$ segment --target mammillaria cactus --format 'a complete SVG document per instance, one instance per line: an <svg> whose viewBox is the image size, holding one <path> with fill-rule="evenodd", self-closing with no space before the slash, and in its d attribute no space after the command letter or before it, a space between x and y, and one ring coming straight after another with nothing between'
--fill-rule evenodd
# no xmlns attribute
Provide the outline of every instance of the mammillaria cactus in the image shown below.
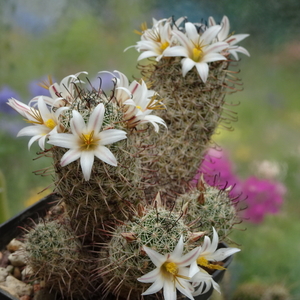
<svg viewBox="0 0 300 300"><path fill-rule="evenodd" d="M240 250L236 248L217 248L219 239L224 240L237 222L235 203L228 198L228 191L210 187L200 180L196 188L188 184L195 174L216 127L224 118L224 98L228 88L235 89L229 82L239 84L232 71L228 69L230 62L238 57L236 52L249 54L244 48L234 45L248 35L229 35L229 21L225 16L220 26L210 17L208 25L189 23L184 17L175 22L171 19L154 20L153 29L144 29L140 40L135 47L142 52L139 59L157 57L145 66L139 66L143 79L130 81L122 72L113 71L113 89L107 94L101 87L101 72L98 86L93 86L83 72L65 77L59 84L51 82L42 84L50 91L50 96L39 96L32 99L27 105L13 98L7 103L25 118L31 125L22 129L17 136L31 136L29 147L37 140L42 155L53 157L54 192L60 197L59 205L65 210L51 219L38 222L25 236L25 249L28 262L35 272L35 279L47 278L47 286L51 289L60 291L62 299L92 299L95 292L100 293L104 298L112 296L118 299L138 299L157 293L166 299L175 299L177 291L189 298L207 292L211 287L220 290L212 275L214 271L223 267L218 263ZM68 280L64 280L65 273L69 275Z"/></svg>

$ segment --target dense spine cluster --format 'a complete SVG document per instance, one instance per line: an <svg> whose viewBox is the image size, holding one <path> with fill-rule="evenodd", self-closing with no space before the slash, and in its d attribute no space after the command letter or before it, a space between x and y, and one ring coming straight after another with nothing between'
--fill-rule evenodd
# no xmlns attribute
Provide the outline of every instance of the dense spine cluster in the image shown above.
<svg viewBox="0 0 300 300"><path fill-rule="evenodd" d="M182 75L180 60L177 58L163 58L159 62L140 67L144 76L151 82L152 88L156 90L164 99L167 109L156 113L163 118L168 126L168 130L159 135L153 137L154 141L157 160L152 168L158 172L152 177L157 190L163 191L167 195L169 195L175 199L178 194L182 194L187 190L189 181L193 178L204 156L206 149L210 145L212 136L221 121L227 121L222 113L224 108L225 100L225 96L228 91L227 86L227 77L229 61L214 62L210 66L209 76L205 84L201 79L195 68L184 77Z"/></svg>

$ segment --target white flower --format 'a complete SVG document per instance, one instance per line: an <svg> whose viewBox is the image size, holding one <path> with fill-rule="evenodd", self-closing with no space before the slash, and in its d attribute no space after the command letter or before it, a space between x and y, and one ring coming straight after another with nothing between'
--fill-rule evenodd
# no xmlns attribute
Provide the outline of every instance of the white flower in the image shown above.
<svg viewBox="0 0 300 300"><path fill-rule="evenodd" d="M138 52L142 52L138 58L138 61L147 58L152 57L156 57L156 61L159 61L163 55L164 51L170 46L172 42L171 40L172 36L171 31L172 33L171 25L170 21L164 19L159 21L154 20L154 24L152 29L148 29L143 33L141 37L141 41L138 41L135 47Z"/></svg>
<svg viewBox="0 0 300 300"><path fill-rule="evenodd" d="M33 124L20 130L17 136L33 136L29 141L28 147L30 148L33 143L38 140L39 147L44 150L45 141L49 134L54 130L55 130L58 124L58 117L64 108L57 109L55 113L48 108L42 97L38 97L37 103L38 109L28 106L19 101L15 99L10 99L8 104L24 117L25 117L27 122Z"/></svg>
<svg viewBox="0 0 300 300"><path fill-rule="evenodd" d="M208 236L205 236L204 239L203 245L202 245L200 254L197 260L199 266L200 265L201 267L201 264L209 261L222 261L235 253L240 251L240 249L236 248L221 248L217 249L219 242L218 234L217 233L214 227L213 230L213 237L212 242Z"/></svg>
<svg viewBox="0 0 300 300"><path fill-rule="evenodd" d="M200 269L199 272L198 272L192 277L193 287L198 287L198 288L194 293L193 291L193 296L197 296L201 294L203 294L209 291L211 287L211 286L220 293L221 293L219 285L214 281L212 276L202 269Z"/></svg>
<svg viewBox="0 0 300 300"><path fill-rule="evenodd" d="M185 25L186 34L178 30L173 30L173 34L177 39L180 42L181 46L170 47L164 51L164 56L169 57L184 57L181 62L182 64L182 72L184 76L195 66L203 82L206 82L208 75L209 69L208 62L218 61L227 59L219 53L227 48L228 48L228 44L224 42L219 42L211 43L215 38L221 29L221 26L216 25L209 28L200 35L198 32L196 27L193 23L187 22Z"/></svg>
<svg viewBox="0 0 300 300"><path fill-rule="evenodd" d="M229 20L227 16L223 16L223 18L221 22L222 27L220 31L217 36L218 41L225 42L229 43L229 48L226 50L233 55L236 60L238 60L238 57L237 52L243 53L244 54L250 56L249 52L244 48L240 46L236 45L236 44L244 39L250 35L248 34L242 34L230 35L229 33L230 29L230 25ZM214 26L217 24L216 23L213 17L209 17L208 22L210 26Z"/></svg>
<svg viewBox="0 0 300 300"><path fill-rule="evenodd" d="M115 129L111 129L100 131L103 121L105 109L103 104L99 103L95 108L86 124L80 113L74 110L73 113L73 117L70 122L71 134L65 133L55 133L50 135L48 143L57 146L71 149L62 156L61 165L65 166L74 161L80 158L81 168L86 182L90 179L91 172L94 161L94 156L95 156L106 163L117 167L117 162L115 157L109 149L105 145L111 144L117 142L126 138L126 132Z"/></svg>
<svg viewBox="0 0 300 300"><path fill-rule="evenodd" d="M204 241L197 259L197 263L200 268L199 272L192 279L193 288L199 286L198 290L193 294L195 296L204 293L210 289L211 285L218 291L220 292L219 286L201 266L212 270L221 269L221 270L225 268L217 264L209 263L212 262L218 262L222 261L235 253L241 250L237 248L221 248L217 249L219 241L218 235L215 229L213 227L213 237L212 242L208 236L205 236ZM203 291L204 285L205 289Z"/></svg>
<svg viewBox="0 0 300 300"><path fill-rule="evenodd" d="M45 96L41 96L47 104L53 107L57 107L68 106L75 100L77 91L76 88L76 84L80 82L81 83L85 83L77 78L81 74L88 74L87 72L83 71L82 72L75 73L77 74L67 76L61 80L60 84L56 83L52 84L49 88L49 90L51 97ZM35 102L37 102L38 97L34 97L29 103L34 105Z"/></svg>
<svg viewBox="0 0 300 300"><path fill-rule="evenodd" d="M26 115L27 112L28 114L31 110L33 108L19 101L14 98L10 98L7 103L10 106L16 111L24 117L27 118Z"/></svg>
<svg viewBox="0 0 300 300"><path fill-rule="evenodd" d="M145 246L143 248L150 258L156 267L157 268L137 279L141 282L148 283L154 283L141 295L149 295L157 292L163 288L164 300L177 300L176 289L186 296L190 299L194 299L192 295L194 290L189 282L192 276L198 272L198 269L195 263L196 258L199 256L200 246L194 249L188 253L182 256L183 248L184 244L182 235L173 252L165 255L163 255Z"/></svg>
<svg viewBox="0 0 300 300"><path fill-rule="evenodd" d="M160 131L159 130L159 126L156 124L160 124L166 127L166 125L163 119L159 117L154 115L150 115L153 110L160 109L165 109L164 105L160 101L156 100L157 94L152 90L148 90L146 83L142 79L140 83L134 80L130 85L126 76L120 72L114 70L114 72L118 73L119 78L116 78L116 92L115 96L118 103L124 110L124 118L129 128L135 127L139 124L150 123L154 126L156 132Z"/></svg>

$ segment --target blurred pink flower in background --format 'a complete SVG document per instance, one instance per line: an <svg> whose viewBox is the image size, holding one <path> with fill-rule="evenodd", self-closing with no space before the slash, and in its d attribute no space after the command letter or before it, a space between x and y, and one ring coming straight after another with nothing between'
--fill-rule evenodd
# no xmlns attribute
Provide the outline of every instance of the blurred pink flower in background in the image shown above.
<svg viewBox="0 0 300 300"><path fill-rule="evenodd" d="M232 164L227 155L224 151L214 149L210 148L206 155L195 176L192 181L192 183L194 186L203 174L203 178L208 185L217 187L221 189L231 187L230 195L232 199L236 198L241 194L242 190L242 181L234 172Z"/></svg>
<svg viewBox="0 0 300 300"><path fill-rule="evenodd" d="M227 188L231 186L232 188L229 194L233 201L238 201L243 198L246 209L241 210L240 212L243 218L252 223L259 223L263 221L266 214L275 214L279 212L285 196L286 190L285 186L280 182L274 179L267 178L260 179L254 176L251 176L245 180L238 177L234 170L233 165L228 156L224 151L214 149L210 148L208 151L203 161L191 183L195 186L201 175L209 186L215 186L221 189Z"/></svg>
<svg viewBox="0 0 300 300"><path fill-rule="evenodd" d="M285 186L281 183L274 180L264 179L259 179L253 176L248 178L243 184L243 194L247 196L246 202L248 207L243 212L243 216L251 222L255 223L259 223L263 221L265 214L275 214L279 212L280 208L283 203L283 198L286 192Z"/></svg>

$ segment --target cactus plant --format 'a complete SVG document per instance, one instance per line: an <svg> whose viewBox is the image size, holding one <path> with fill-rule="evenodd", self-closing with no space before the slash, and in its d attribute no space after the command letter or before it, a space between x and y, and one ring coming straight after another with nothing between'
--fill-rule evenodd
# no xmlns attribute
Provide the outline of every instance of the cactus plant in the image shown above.
<svg viewBox="0 0 300 300"><path fill-rule="evenodd" d="M60 197L59 205L65 209L63 213L48 220L40 221L25 236L27 261L34 271L36 279L45 279L50 289L60 291L63 297L91 299L96 289L106 297L110 294L128 299L137 299L163 289L164 296L169 295L173 300L177 289L187 297L204 293L211 287L220 290L212 275L213 270L223 268L217 262L240 250L235 248L217 250L218 238L225 239L238 220L234 202L229 199L227 190L219 190L200 182L197 188L192 188L188 183L195 174L218 123L228 121L224 98L228 89L235 90L240 83L228 66L237 56L236 52L247 54L246 50L234 44L247 36L229 35L228 18L223 18L223 26L215 25L213 19L209 18L209 25L191 23L182 18L176 21L171 19L155 20L152 29L143 29L141 40L136 47L142 53L139 58L157 57L146 65L139 65L143 79L130 82L123 73L116 71L112 75L113 87L110 93L104 93L101 84L94 88L82 72L65 77L60 83L44 83L44 87L49 90L51 97L42 96L33 98L28 106L13 98L7 103L25 118L31 125L20 130L18 136L31 136L29 147L36 140L42 150L41 157L52 155L55 191ZM154 283L147 290L145 283Z"/></svg>

